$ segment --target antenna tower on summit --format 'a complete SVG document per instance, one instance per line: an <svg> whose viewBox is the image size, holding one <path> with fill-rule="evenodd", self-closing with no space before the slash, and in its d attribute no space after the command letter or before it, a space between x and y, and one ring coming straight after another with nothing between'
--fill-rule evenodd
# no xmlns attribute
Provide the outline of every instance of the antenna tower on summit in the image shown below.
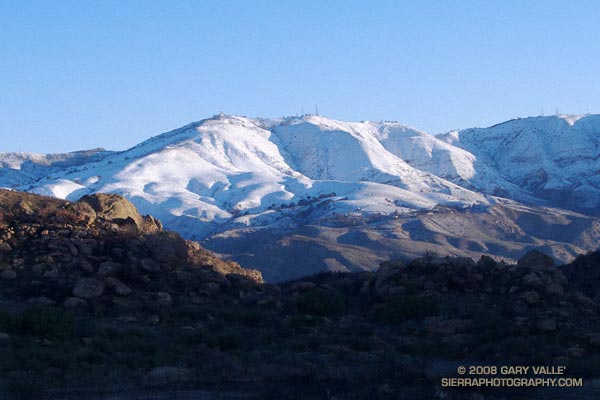
<svg viewBox="0 0 600 400"><path fill-rule="evenodd" d="M319 114L318 105L315 105L315 115L318 116L319 116Z"/></svg>

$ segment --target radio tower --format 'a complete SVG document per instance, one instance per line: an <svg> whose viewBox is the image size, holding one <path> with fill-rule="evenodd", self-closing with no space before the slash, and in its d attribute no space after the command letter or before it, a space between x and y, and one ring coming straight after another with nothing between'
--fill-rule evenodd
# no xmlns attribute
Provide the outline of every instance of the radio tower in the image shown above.
<svg viewBox="0 0 600 400"><path fill-rule="evenodd" d="M315 105L315 115L318 116L319 116L318 105Z"/></svg>

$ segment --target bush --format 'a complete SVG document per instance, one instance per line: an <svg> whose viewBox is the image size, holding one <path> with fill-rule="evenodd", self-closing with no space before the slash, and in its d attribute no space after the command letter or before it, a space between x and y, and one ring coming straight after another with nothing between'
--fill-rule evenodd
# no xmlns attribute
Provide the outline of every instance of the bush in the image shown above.
<svg viewBox="0 0 600 400"><path fill-rule="evenodd" d="M36 398L43 390L47 388L47 382L45 382L39 374L29 371L16 370L10 373L7 380L6 388L13 397L19 399L29 399Z"/></svg>
<svg viewBox="0 0 600 400"><path fill-rule="evenodd" d="M434 315L438 310L437 304L431 298L412 295L407 296L393 297L382 306L375 310L373 314L373 318L376 322L385 323L398 323L410 320L420 319Z"/></svg>
<svg viewBox="0 0 600 400"><path fill-rule="evenodd" d="M14 331L16 327L16 317L11 314L5 311L1 310L0 311L0 332L14 332Z"/></svg>
<svg viewBox="0 0 600 400"><path fill-rule="evenodd" d="M483 310L476 315L474 319L474 330L483 342L490 342L494 343L509 335L511 326L510 321L503 317L499 311L495 310L491 310Z"/></svg>
<svg viewBox="0 0 600 400"><path fill-rule="evenodd" d="M254 327L258 325L262 322L268 321L271 319L271 315L266 311L258 309L249 309L247 310L238 312L234 314L235 319L239 321L243 325L250 327Z"/></svg>
<svg viewBox="0 0 600 400"><path fill-rule="evenodd" d="M315 288L307 292L300 297L297 304L299 310L304 313L322 316L329 316L338 315L346 311L347 307L346 300L342 294L339 291L332 289L327 290L319 288Z"/></svg>
<svg viewBox="0 0 600 400"><path fill-rule="evenodd" d="M577 359L572 360L569 365L568 371L571 376L578 377L589 378L593 377L596 378L600 376L600 354L593 354Z"/></svg>
<svg viewBox="0 0 600 400"><path fill-rule="evenodd" d="M72 315L58 309L44 306L38 306L25 311L18 317L18 331L23 334L29 335L40 338L64 340L73 336L74 332L74 321Z"/></svg>

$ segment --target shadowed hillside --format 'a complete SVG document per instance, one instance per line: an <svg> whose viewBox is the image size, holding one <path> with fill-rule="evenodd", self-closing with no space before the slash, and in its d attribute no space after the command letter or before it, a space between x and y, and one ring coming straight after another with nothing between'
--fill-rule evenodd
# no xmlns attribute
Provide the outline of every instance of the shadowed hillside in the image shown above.
<svg viewBox="0 0 600 400"><path fill-rule="evenodd" d="M598 286L598 253L582 256L570 265L556 266L552 258L537 251L528 252L515 266L484 256L476 262L468 258L429 255L407 262L385 261L376 272L323 273L276 285L262 283L260 274L219 258L173 233L162 230L160 222L148 216L142 217L129 202L116 195L93 195L74 203L14 192L0 191L0 386L11 397L34 398L69 398L66 389L76 388L83 398L99 398L98 386L131 399L138 393L154 393L159 399L164 390L190 391L203 389L203 398L298 399L380 399L443 398L448 399L553 398L566 395L580 399L596 399L600 365L600 313ZM568 377L584 378L584 388L462 389L440 387L441 377L455 377L458 365L566 365ZM348 242L362 238L347 236Z"/></svg>

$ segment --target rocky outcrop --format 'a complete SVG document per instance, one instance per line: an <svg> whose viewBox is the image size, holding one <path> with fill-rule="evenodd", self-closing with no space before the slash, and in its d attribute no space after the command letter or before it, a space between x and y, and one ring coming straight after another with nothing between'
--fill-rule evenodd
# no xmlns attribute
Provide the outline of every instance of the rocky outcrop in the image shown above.
<svg viewBox="0 0 600 400"><path fill-rule="evenodd" d="M80 202L72 203L16 192L0 190L0 292L25 301L44 299L69 309L90 311L104 315L126 315L143 321L155 314L161 320L170 315L172 306L181 298L187 299L204 292L219 293L260 285L263 281L260 272L244 269L236 263L223 260L205 250L197 243L184 240L179 234L162 230L161 223L149 216L142 217L130 202L117 195L96 194L84 197Z"/></svg>
<svg viewBox="0 0 600 400"><path fill-rule="evenodd" d="M96 217L119 224L121 226L134 225L138 232L143 233L151 233L160 231L163 227L157 220L150 216L142 217L135 206L128 200L123 197L116 194L109 194L97 193L83 196L74 208L80 212L92 216L85 206L88 205L95 213Z"/></svg>

